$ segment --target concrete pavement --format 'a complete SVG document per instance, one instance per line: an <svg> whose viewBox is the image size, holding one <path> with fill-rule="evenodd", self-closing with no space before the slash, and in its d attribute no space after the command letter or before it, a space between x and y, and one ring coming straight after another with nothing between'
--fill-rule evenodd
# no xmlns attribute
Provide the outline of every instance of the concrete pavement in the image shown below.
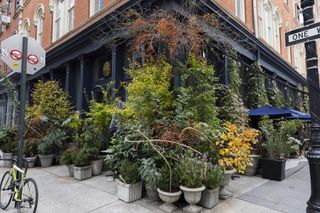
<svg viewBox="0 0 320 213"><path fill-rule="evenodd" d="M33 178L38 182L40 196L39 199L38 213L136 213L150 213L154 212L159 213L163 212L157 207L162 203L152 202L147 199L142 199L131 204L127 204L117 199L116 194L116 185L112 178L103 175L80 182L68 177L68 172L66 166L56 166L48 168L34 168L29 170L28 176ZM234 197L226 201L221 201L214 209L202 211L205 213L258 213L277 213L281 212L296 213L300 213L305 212L306 202L310 196L310 191L308 167L306 166L282 182L278 182L265 180L259 177L248 177L244 176L231 182L230 189L234 193ZM16 212L11 205L6 212ZM0 168L0 176L2 176L6 169ZM183 213L179 209L176 213Z"/></svg>

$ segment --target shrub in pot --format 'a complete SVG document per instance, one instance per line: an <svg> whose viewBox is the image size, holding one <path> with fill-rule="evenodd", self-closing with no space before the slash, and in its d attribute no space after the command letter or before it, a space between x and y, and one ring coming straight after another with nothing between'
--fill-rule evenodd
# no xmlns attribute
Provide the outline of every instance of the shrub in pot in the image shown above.
<svg viewBox="0 0 320 213"><path fill-rule="evenodd" d="M15 148L16 142L16 133L15 129L9 128L5 128L1 130L0 131L0 150L1 148L0 157L1 159L5 159L0 161L0 166L5 167L9 167L12 162L11 161L7 161L13 159L13 152L16 147Z"/></svg>
<svg viewBox="0 0 320 213"><path fill-rule="evenodd" d="M179 188L180 183L179 176L178 172L174 164L170 164L170 169L168 165L163 165L161 169L160 170L160 174L157 191L158 191L160 199L164 202L163 204L159 206L160 209L166 212L172 212L178 208L173 204L173 203L177 202L181 196L182 192Z"/></svg>
<svg viewBox="0 0 320 213"><path fill-rule="evenodd" d="M47 135L46 135L41 139L39 139L38 150L41 166L42 167L48 167L52 165L52 162L55 154L59 153L61 149L63 142L66 138L66 134L63 130L57 129L53 129L49 131Z"/></svg>
<svg viewBox="0 0 320 213"><path fill-rule="evenodd" d="M88 154L86 149L84 148L82 148L78 150L74 156L74 178L81 181L92 177L92 168L90 164L90 157Z"/></svg>
<svg viewBox="0 0 320 213"><path fill-rule="evenodd" d="M139 173L139 162L135 161L131 161L127 159L125 159L120 162L119 175L118 179L117 180L117 194L118 198L128 203L135 201L141 198L142 192L142 184L141 179Z"/></svg>
<svg viewBox="0 0 320 213"><path fill-rule="evenodd" d="M66 150L65 150L62 155L62 159L61 159L64 165L66 165L68 169L70 177L74 177L74 164L75 156L77 153L77 148L70 148Z"/></svg>
<svg viewBox="0 0 320 213"><path fill-rule="evenodd" d="M142 180L145 182L146 186L147 197L151 200L153 201L157 201L159 200L159 196L157 190L158 184L160 177L160 171L159 167L158 169L155 161L153 158L150 158L146 159L142 159L142 161L139 170L140 175Z"/></svg>
<svg viewBox="0 0 320 213"><path fill-rule="evenodd" d="M34 139L30 138L32 139L27 139L25 142L25 151L26 159L28 162L28 167L30 168L34 167L37 159L37 157L36 157L38 153L37 148L38 144L38 140L36 139Z"/></svg>
<svg viewBox="0 0 320 213"><path fill-rule="evenodd" d="M271 119L267 117L263 117L263 118L259 123L259 127L261 130L263 137L263 145L265 146L267 153L267 157L261 159L262 177L266 179L281 181L285 178L285 167L286 161L285 156L291 151L291 147L287 145L290 141L290 137L295 131L295 122L291 121L287 121L281 122L276 126Z"/></svg>
<svg viewBox="0 0 320 213"><path fill-rule="evenodd" d="M202 193L200 204L204 207L210 209L217 205L219 201L219 189L223 175L224 172L222 168L218 166L213 166L212 164L208 164L208 166L204 180L204 184L206 188Z"/></svg>
<svg viewBox="0 0 320 213"><path fill-rule="evenodd" d="M261 155L258 155L253 154L249 155L249 156L251 160L251 165L248 165L245 170L244 174L247 176L254 176L256 174L259 163L259 161L261 157Z"/></svg>
<svg viewBox="0 0 320 213"><path fill-rule="evenodd" d="M190 204L182 210L194 213L199 212L203 209L199 206L197 206L197 203L199 203L201 199L201 195L204 190L205 190L205 185L204 187L203 183L205 176L205 166L204 162L194 158L184 158L179 162L178 166L178 169L181 181L181 185L180 188L183 192L185 200Z"/></svg>
<svg viewBox="0 0 320 213"><path fill-rule="evenodd" d="M90 157L92 169L92 175L95 176L100 175L102 171L103 160L104 159L99 157L99 149L95 147L89 147L88 146L87 151Z"/></svg>

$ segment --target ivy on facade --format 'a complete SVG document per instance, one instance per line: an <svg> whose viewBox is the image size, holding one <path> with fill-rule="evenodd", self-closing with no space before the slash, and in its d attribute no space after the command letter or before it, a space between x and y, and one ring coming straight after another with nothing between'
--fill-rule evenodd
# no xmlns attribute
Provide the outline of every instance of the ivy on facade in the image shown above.
<svg viewBox="0 0 320 213"><path fill-rule="evenodd" d="M275 107L283 107L285 106L284 102L285 102L283 94L281 92L276 84L276 83L274 80L272 83L271 89L270 89L268 94L269 96L269 100L271 105Z"/></svg>

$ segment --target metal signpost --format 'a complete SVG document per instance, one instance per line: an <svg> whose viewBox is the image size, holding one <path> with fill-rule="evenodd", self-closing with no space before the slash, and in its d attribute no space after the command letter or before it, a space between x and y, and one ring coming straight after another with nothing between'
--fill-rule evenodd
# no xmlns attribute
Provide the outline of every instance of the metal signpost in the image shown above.
<svg viewBox="0 0 320 213"><path fill-rule="evenodd" d="M311 116L312 120L311 127L311 136L310 140L312 147L311 151L306 154L309 162L311 186L311 195L309 201L307 202L307 206L306 213L320 213L320 124L319 126L320 118L320 98L319 75L318 62L317 47L315 39L320 38L320 23L314 23L314 16L313 12L314 0L301 0L301 7L303 11L304 25L305 27L295 30L286 33L286 46L288 46L300 43L305 43L306 55L306 62L308 83L309 87L310 107Z"/></svg>
<svg viewBox="0 0 320 213"><path fill-rule="evenodd" d="M22 165L24 148L25 117L26 93L26 84L27 74L31 74L31 75L35 73L45 66L45 59L46 55L45 51L41 46L35 39L17 34L1 42L1 59L11 68L13 72L21 72L20 95L19 118L19 136L18 155L18 159L17 164L21 169Z"/></svg>

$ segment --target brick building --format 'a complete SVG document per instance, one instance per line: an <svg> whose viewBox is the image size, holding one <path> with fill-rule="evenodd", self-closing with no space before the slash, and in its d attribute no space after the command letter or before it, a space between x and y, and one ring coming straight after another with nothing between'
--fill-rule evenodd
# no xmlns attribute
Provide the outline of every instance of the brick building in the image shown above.
<svg viewBox="0 0 320 213"><path fill-rule="evenodd" d="M117 83L127 79L123 69L127 64L127 52L125 46L116 46L111 49L107 49L94 39L107 21L119 11L128 9L138 1L131 0L0 0L2 20L0 30L0 41L5 39L16 33L20 33L34 38L47 50L47 66L32 76L28 76L27 88L30 92L35 81L52 79L59 80L61 84L70 95L77 110L86 109L87 105L82 91L99 92L96 85L105 85L112 80ZM305 66L304 45L298 45L289 48L285 47L284 32L300 27L303 21L298 0L197 0L208 12L215 13L220 20L242 37L255 45L256 49L249 49L239 44L236 49L245 64L251 64L257 60L266 72L276 80L280 88L284 90L289 89L293 100L298 91L298 85L307 86ZM14 125L14 110L10 101L0 89L0 124ZM151 7L161 7L176 9L179 1L142 0L141 4L151 4ZM2 63L1 70L16 83L18 92L19 86L19 75L10 71L7 66ZM216 64L216 69L227 76L227 69L228 57L224 58L224 63ZM319 11L320 5L315 5L316 21L319 21ZM243 73L247 69L243 65Z"/></svg>

